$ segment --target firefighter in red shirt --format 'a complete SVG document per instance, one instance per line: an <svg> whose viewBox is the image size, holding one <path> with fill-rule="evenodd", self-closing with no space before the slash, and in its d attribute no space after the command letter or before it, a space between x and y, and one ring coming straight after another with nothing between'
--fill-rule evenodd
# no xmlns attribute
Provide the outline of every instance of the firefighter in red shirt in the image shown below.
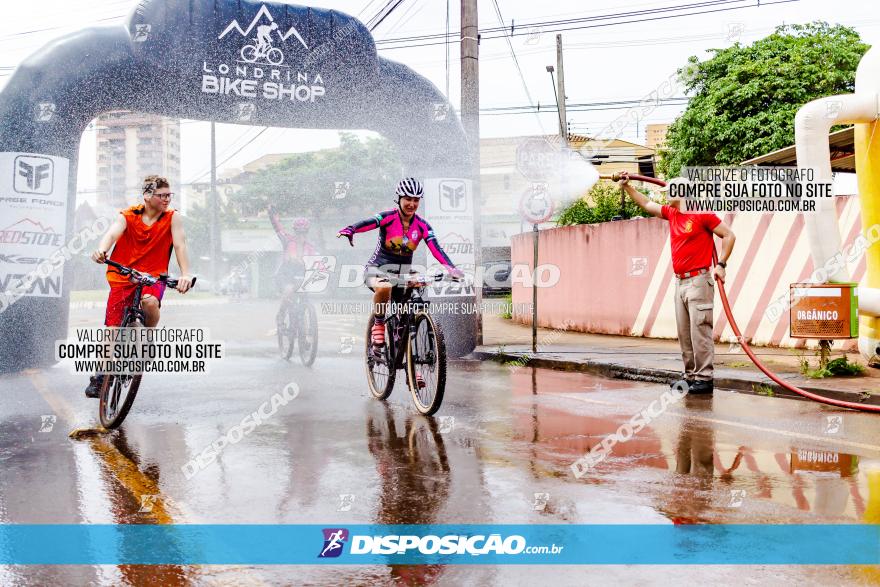
<svg viewBox="0 0 880 587"><path fill-rule="evenodd" d="M713 331L714 278L724 282L727 262L732 252L735 236L730 227L714 214L694 214L681 211L682 198L669 198L669 205L662 206L650 200L628 183L628 173L620 172L620 184L626 192L640 207L653 216L665 218L669 223L672 263L676 278L675 306L678 335L684 364L684 380L691 394L713 393L713 373L714 351ZM723 240L718 262L712 269L712 255L714 247L713 235L719 236Z"/></svg>

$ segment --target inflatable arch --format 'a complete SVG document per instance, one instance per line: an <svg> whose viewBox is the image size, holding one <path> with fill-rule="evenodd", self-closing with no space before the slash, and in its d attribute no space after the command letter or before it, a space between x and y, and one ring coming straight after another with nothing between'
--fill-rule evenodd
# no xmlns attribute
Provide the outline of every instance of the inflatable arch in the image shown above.
<svg viewBox="0 0 880 587"><path fill-rule="evenodd" d="M378 57L372 36L361 22L337 11L250 0L141 0L130 14L125 26L91 27L49 43L19 66L0 95L0 232L35 232L36 239L0 239L0 372L53 363L55 340L67 338L70 264L63 264L59 248L71 238L76 189L75 182L80 138L88 123L103 112L118 109L207 121L240 123L244 109L251 125L338 129L370 129L394 142L408 174L426 179L429 207L433 192L456 190L456 209L436 221L475 243L469 153L463 128L444 96L431 83L404 65ZM460 357L474 348L476 315L444 315L450 354ZM54 276L60 288L40 288L41 281ZM24 286L11 293L6 286L20 278ZM46 269L46 259L60 261ZM455 301L473 302L472 295ZM256 42L260 33L267 42Z"/></svg>

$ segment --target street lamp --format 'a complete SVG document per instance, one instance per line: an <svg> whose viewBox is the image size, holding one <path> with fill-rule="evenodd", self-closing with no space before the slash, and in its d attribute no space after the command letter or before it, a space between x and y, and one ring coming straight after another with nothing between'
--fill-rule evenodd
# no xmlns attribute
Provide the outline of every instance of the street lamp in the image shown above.
<svg viewBox="0 0 880 587"><path fill-rule="evenodd" d="M557 108L560 137L565 145L566 139L565 125L562 116L562 111L560 107L557 90L557 86L554 74L556 68L552 65L546 66L546 70L550 75Z"/></svg>

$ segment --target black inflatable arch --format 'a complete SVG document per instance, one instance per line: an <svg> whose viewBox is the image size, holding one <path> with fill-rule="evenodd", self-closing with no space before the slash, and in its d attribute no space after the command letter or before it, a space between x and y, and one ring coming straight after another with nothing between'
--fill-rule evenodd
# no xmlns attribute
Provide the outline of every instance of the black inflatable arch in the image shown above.
<svg viewBox="0 0 880 587"><path fill-rule="evenodd" d="M263 126L374 130L394 142L409 174L426 178L469 178L469 153L461 123L435 86L404 65L378 57L371 33L357 19L337 11L250 0L141 0L128 17L127 25L89 28L54 41L21 63L0 95L0 156L31 167L0 169L0 197L15 198L23 205L31 205L46 184L34 179L33 170L41 155L68 161L67 184L44 189L66 190L65 215L65 233L69 239L73 225L79 141L88 123L106 110L123 109L198 120L241 123L244 108L251 124ZM0 372L53 363L55 341L67 336L69 292L65 284L59 296L0 300ZM474 315L444 316L452 356L461 356L474 348ZM255 39L263 26L272 43L258 48ZM9 223L0 199L0 231ZM70 263L64 266L63 284L70 283ZM450 111L448 116L436 116L438 104ZM4 174L14 174L14 184L2 180ZM24 273L35 270L19 258ZM12 250L1 239L0 252Z"/></svg>

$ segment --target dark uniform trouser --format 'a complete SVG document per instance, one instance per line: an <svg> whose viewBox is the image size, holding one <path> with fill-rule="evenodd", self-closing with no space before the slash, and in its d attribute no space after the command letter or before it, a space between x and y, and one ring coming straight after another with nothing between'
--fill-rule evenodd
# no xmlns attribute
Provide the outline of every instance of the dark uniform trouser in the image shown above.
<svg viewBox="0 0 880 587"><path fill-rule="evenodd" d="M675 300L675 309L678 334L686 378L700 380L712 380L714 356L713 329L714 280L708 272L693 277L677 280Z"/></svg>

